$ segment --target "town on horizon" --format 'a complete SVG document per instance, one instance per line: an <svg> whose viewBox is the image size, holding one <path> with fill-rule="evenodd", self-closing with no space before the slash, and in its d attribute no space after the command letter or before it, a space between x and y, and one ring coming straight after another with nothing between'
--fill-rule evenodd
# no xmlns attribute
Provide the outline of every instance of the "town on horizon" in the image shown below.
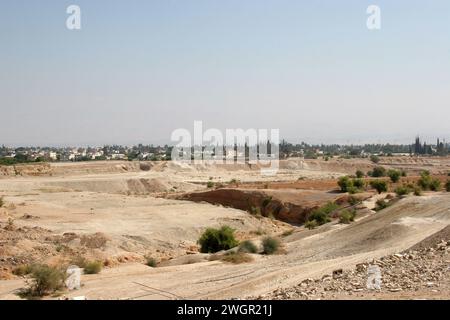
<svg viewBox="0 0 450 320"><path fill-rule="evenodd" d="M8 165L32 162L63 162L113 160L163 161L171 160L172 145L149 145L140 144L131 146L115 145L108 145L92 147L8 147L3 144L0 148L0 165ZM303 157L307 159L313 159L337 156L344 157L368 157L372 155L389 156L417 156L421 155L438 156L447 156L450 152L450 144L444 139L437 138L436 144L424 142L417 136L413 144L351 144L347 145L339 144L309 144L305 142L294 144L283 139L279 145L279 155L280 159L292 157ZM225 157L236 157L248 155L248 145L241 146L244 150L240 156L237 144L224 151Z"/></svg>

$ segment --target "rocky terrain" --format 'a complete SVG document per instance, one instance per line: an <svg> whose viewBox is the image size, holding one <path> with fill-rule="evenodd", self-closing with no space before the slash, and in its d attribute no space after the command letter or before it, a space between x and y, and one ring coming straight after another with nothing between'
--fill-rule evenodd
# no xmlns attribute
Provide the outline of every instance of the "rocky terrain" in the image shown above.
<svg viewBox="0 0 450 320"><path fill-rule="evenodd" d="M386 256L367 262L358 264L352 269L347 270L337 269L330 274L326 274L319 278L313 279L309 278L304 280L294 287L278 289L267 295L261 295L255 299L279 299L283 300L290 299L308 300L321 299L353 299L388 298L392 299L401 298L437 298L450 299L450 227L446 227L444 230L431 237L434 241L425 240L412 249ZM378 266L380 273L380 287L371 286L368 269L374 266ZM441 239L439 243L433 245L437 239Z"/></svg>

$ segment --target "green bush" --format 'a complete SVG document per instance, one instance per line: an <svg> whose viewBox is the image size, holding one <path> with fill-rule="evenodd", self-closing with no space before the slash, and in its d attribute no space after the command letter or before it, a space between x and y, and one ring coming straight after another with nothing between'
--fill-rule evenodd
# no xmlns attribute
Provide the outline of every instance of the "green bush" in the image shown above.
<svg viewBox="0 0 450 320"><path fill-rule="evenodd" d="M407 176L407 172L405 170L401 170L401 175L402 177L406 177Z"/></svg>
<svg viewBox="0 0 450 320"><path fill-rule="evenodd" d="M391 169L387 171L387 175L391 180L394 184L395 183L399 181L401 176L401 172L397 170Z"/></svg>
<svg viewBox="0 0 450 320"><path fill-rule="evenodd" d="M447 180L446 185L445 183L445 188L447 192L450 192L450 180Z"/></svg>
<svg viewBox="0 0 450 320"><path fill-rule="evenodd" d="M0 197L0 208L3 207L4 203L3 197Z"/></svg>
<svg viewBox="0 0 450 320"><path fill-rule="evenodd" d="M440 180L436 179L432 179L429 187L431 191L439 191L441 186L441 184Z"/></svg>
<svg viewBox="0 0 450 320"><path fill-rule="evenodd" d="M219 258L221 261L236 264L252 262L253 260L252 256L244 252L228 252L225 254L220 256L220 258Z"/></svg>
<svg viewBox="0 0 450 320"><path fill-rule="evenodd" d="M376 204L375 211L379 211L384 209L388 207L390 204L386 201L384 199L380 199L376 201Z"/></svg>
<svg viewBox="0 0 450 320"><path fill-rule="evenodd" d="M346 209L341 212L339 216L339 222L344 224L348 224L354 221L354 219L356 215L356 211L355 210L351 210L351 211Z"/></svg>
<svg viewBox="0 0 450 320"><path fill-rule="evenodd" d="M316 220L310 220L312 221L308 221L303 225L310 230L315 228L319 225L318 224Z"/></svg>
<svg viewBox="0 0 450 320"><path fill-rule="evenodd" d="M264 208L268 206L271 202L272 201L272 197L268 197L264 198L264 199L262 203L262 207L264 207Z"/></svg>
<svg viewBox="0 0 450 320"><path fill-rule="evenodd" d="M363 180L359 178L355 179L353 179L353 186L358 189L360 189L364 188L364 184L365 185Z"/></svg>
<svg viewBox="0 0 450 320"><path fill-rule="evenodd" d="M374 163L378 163L380 159L379 158L379 157L375 155L371 155L370 158L370 160Z"/></svg>
<svg viewBox="0 0 450 320"><path fill-rule="evenodd" d="M103 264L102 262L98 261L87 261L84 267L84 273L87 274L97 274L102 270Z"/></svg>
<svg viewBox="0 0 450 320"><path fill-rule="evenodd" d="M41 297L45 295L53 293L63 288L65 279L65 272L59 268L51 267L47 265L34 265L30 267L31 269L30 275L33 281L30 285L30 287L20 292L19 295L26 298L33 297Z"/></svg>
<svg viewBox="0 0 450 320"><path fill-rule="evenodd" d="M376 189L379 194L380 194L387 191L387 185L386 181L380 180L373 180L371 181L370 182L370 186L375 189Z"/></svg>
<svg viewBox="0 0 450 320"><path fill-rule="evenodd" d="M263 253L268 255L273 254L277 252L280 246L280 242L278 239L270 237L265 237L267 238L263 239L262 246L263 244Z"/></svg>
<svg viewBox="0 0 450 320"><path fill-rule="evenodd" d="M429 171L425 170L426 171L422 171L420 175L421 176L417 183L423 190L429 190L432 182L432 179Z"/></svg>
<svg viewBox="0 0 450 320"><path fill-rule="evenodd" d="M357 198L353 196L350 196L348 200L348 203L353 206L358 204L359 202L360 204L360 200Z"/></svg>
<svg viewBox="0 0 450 320"><path fill-rule="evenodd" d="M219 229L207 228L198 241L201 247L200 251L203 253L214 253L223 250L227 250L237 246L238 242L234 236L234 230L228 226L223 226Z"/></svg>
<svg viewBox="0 0 450 320"><path fill-rule="evenodd" d="M422 190L418 187L414 187L413 190L413 194L416 196L421 196L422 194Z"/></svg>
<svg viewBox="0 0 450 320"><path fill-rule="evenodd" d="M364 174L361 170L357 170L355 174L357 178L363 178L364 176Z"/></svg>
<svg viewBox="0 0 450 320"><path fill-rule="evenodd" d="M342 192L348 192L348 189L354 186L352 182L348 176L342 176L344 177L340 177L338 181L338 185L340 188Z"/></svg>
<svg viewBox="0 0 450 320"><path fill-rule="evenodd" d="M395 193L399 196L401 196L409 194L412 191L406 186L400 186L395 189Z"/></svg>
<svg viewBox="0 0 450 320"><path fill-rule="evenodd" d="M158 264L156 259L152 257L146 257L146 265L153 268L157 267L157 263Z"/></svg>
<svg viewBox="0 0 450 320"><path fill-rule="evenodd" d="M373 169L372 174L371 176L374 177L382 177L386 176L386 170L385 168L381 166L378 166Z"/></svg>
<svg viewBox="0 0 450 320"><path fill-rule="evenodd" d="M24 276L30 274L32 271L32 267L33 266L25 264L27 265L22 265L18 266L13 269L12 273L17 276Z"/></svg>
<svg viewBox="0 0 450 320"><path fill-rule="evenodd" d="M208 181L207 184L207 188L213 188L214 186L214 182L210 181Z"/></svg>
<svg viewBox="0 0 450 320"><path fill-rule="evenodd" d="M237 251L248 253L257 253L258 251L257 247L252 241L248 240L245 240L247 241L243 241L239 246L239 250Z"/></svg>
<svg viewBox="0 0 450 320"><path fill-rule="evenodd" d="M331 221L330 217L329 219L329 214L339 208L340 207L336 204L332 202L329 202L325 205L317 209L313 210L308 218L309 222L315 220L318 225L321 225Z"/></svg>

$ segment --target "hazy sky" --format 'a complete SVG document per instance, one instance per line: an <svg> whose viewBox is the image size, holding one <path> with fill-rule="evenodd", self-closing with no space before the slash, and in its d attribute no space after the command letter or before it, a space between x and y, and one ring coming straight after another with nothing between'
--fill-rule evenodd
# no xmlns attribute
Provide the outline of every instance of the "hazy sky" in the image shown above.
<svg viewBox="0 0 450 320"><path fill-rule="evenodd" d="M323 1L279 0L141 0L70 0L0 0L0 144L15 145L100 145L108 143L169 143L171 131L181 127L192 129L194 120L202 120L206 128L279 128L281 136L291 141L356 143L361 142L412 142L417 133L434 140L437 135L450 141L450 0L421 1L401 0L392 1L336 0ZM66 28L66 9L71 3L81 6L82 30L72 32ZM366 9L371 3L381 7L381 30L371 31L366 28Z"/></svg>

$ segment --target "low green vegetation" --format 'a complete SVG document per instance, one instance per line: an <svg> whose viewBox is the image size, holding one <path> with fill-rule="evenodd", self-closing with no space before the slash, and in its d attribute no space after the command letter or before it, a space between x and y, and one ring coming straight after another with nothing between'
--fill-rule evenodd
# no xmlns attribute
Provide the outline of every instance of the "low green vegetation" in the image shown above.
<svg viewBox="0 0 450 320"><path fill-rule="evenodd" d="M263 253L269 255L276 253L279 250L280 246L280 242L278 239L271 237L268 237L264 238L262 243L263 247Z"/></svg>
<svg viewBox="0 0 450 320"><path fill-rule="evenodd" d="M315 229L318 225L316 220L311 220L313 221L308 221L303 225L307 228L311 230L311 229Z"/></svg>
<svg viewBox="0 0 450 320"><path fill-rule="evenodd" d="M439 179L435 178L432 177L429 171L426 170L421 172L420 177L420 178L417 182L418 186L423 190L439 191L441 187L441 183Z"/></svg>
<svg viewBox="0 0 450 320"><path fill-rule="evenodd" d="M380 194L383 192L387 192L388 188L387 182L382 180L374 180L370 181L370 186L374 189Z"/></svg>
<svg viewBox="0 0 450 320"><path fill-rule="evenodd" d="M415 188L414 186L413 193L415 196L420 196L422 195L422 191L421 188L420 188L416 186Z"/></svg>
<svg viewBox="0 0 450 320"><path fill-rule="evenodd" d="M97 274L101 271L103 267L103 263L100 261L89 261L85 264L84 269L84 273L87 274Z"/></svg>
<svg viewBox="0 0 450 320"><path fill-rule="evenodd" d="M351 179L347 176L342 176L344 177L340 177L338 181L338 185L340 188L342 192L348 192L349 188L351 188L353 185Z"/></svg>
<svg viewBox="0 0 450 320"><path fill-rule="evenodd" d="M417 182L418 186L423 190L429 190L430 188L431 183L432 179L429 171L425 170L426 171L422 171L420 175L420 179Z"/></svg>
<svg viewBox="0 0 450 320"><path fill-rule="evenodd" d="M386 176L386 170L385 168L381 166L376 166L371 172L371 176L374 177L382 177Z"/></svg>
<svg viewBox="0 0 450 320"><path fill-rule="evenodd" d="M357 170L355 174L358 179L359 177L359 179L364 177L364 173L360 170Z"/></svg>
<svg viewBox="0 0 450 320"><path fill-rule="evenodd" d="M221 255L220 260L226 262L230 263L237 264L252 262L253 260L252 256L247 253L239 251L237 252L228 252L223 255Z"/></svg>
<svg viewBox="0 0 450 320"><path fill-rule="evenodd" d="M328 202L327 204L317 209L313 210L308 218L308 221L315 221L317 225L321 225L331 221L330 216L329 218L330 213L331 213L339 208L339 207L336 203L332 202Z"/></svg>
<svg viewBox="0 0 450 320"><path fill-rule="evenodd" d="M239 246L238 252L251 253L256 253L258 252L258 248L257 247L252 241L249 240L245 240L247 241L243 241Z"/></svg>
<svg viewBox="0 0 450 320"><path fill-rule="evenodd" d="M399 181L402 174L400 171L393 169L389 169L387 172L387 176L390 178L393 183L395 183Z"/></svg>
<svg viewBox="0 0 450 320"><path fill-rule="evenodd" d="M344 224L348 224L354 221L354 220L356 216L356 210L352 210L344 209L346 210L342 210L339 215L339 222Z"/></svg>
<svg viewBox="0 0 450 320"><path fill-rule="evenodd" d="M152 257L146 257L146 265L153 268L156 268L158 263L156 259Z"/></svg>
<svg viewBox="0 0 450 320"><path fill-rule="evenodd" d="M390 202L389 202L384 199L380 199L376 201L376 204L375 211L379 211L384 209L388 207L389 205L390 207Z"/></svg>
<svg viewBox="0 0 450 320"><path fill-rule="evenodd" d="M235 238L234 234L234 230L228 226L223 226L219 229L211 228L206 229L200 238L198 242L201 247L200 251L203 253L214 253L223 250L227 250L237 246L238 242Z"/></svg>
<svg viewBox="0 0 450 320"><path fill-rule="evenodd" d="M441 184L440 180L439 180L435 178L433 179L432 179L429 187L431 191L439 191L441 188Z"/></svg>
<svg viewBox="0 0 450 320"><path fill-rule="evenodd" d="M403 196L408 194L412 191L411 190L408 186L403 185L398 187L394 190L397 195L399 196Z"/></svg>
<svg viewBox="0 0 450 320"><path fill-rule="evenodd" d="M4 203L3 197L0 197L0 208L3 207Z"/></svg>
<svg viewBox="0 0 450 320"><path fill-rule="evenodd" d="M450 180L447 180L446 185L445 183L445 188L447 192L450 192Z"/></svg>
<svg viewBox="0 0 450 320"><path fill-rule="evenodd" d="M36 298L51 294L55 292L64 288L65 273L62 269L45 265L32 265L27 270L32 280L28 287L24 289L19 292L19 296L26 298Z"/></svg>
<svg viewBox="0 0 450 320"><path fill-rule="evenodd" d="M208 181L207 184L207 188L213 188L214 186L214 182L210 181Z"/></svg>
<svg viewBox="0 0 450 320"><path fill-rule="evenodd" d="M351 194L353 194L359 192L364 188L365 184L363 180L359 178L353 179L347 176L343 176L345 177L340 177L338 181L338 185L340 188L341 192L347 192Z"/></svg>
<svg viewBox="0 0 450 320"><path fill-rule="evenodd" d="M16 267L12 270L12 273L17 276L24 276L30 274L32 271L32 266L27 264L23 264L25 265L20 265Z"/></svg>
<svg viewBox="0 0 450 320"><path fill-rule="evenodd" d="M380 160L378 156L376 155L372 155L371 154L370 159L373 163L379 163L379 159Z"/></svg>

